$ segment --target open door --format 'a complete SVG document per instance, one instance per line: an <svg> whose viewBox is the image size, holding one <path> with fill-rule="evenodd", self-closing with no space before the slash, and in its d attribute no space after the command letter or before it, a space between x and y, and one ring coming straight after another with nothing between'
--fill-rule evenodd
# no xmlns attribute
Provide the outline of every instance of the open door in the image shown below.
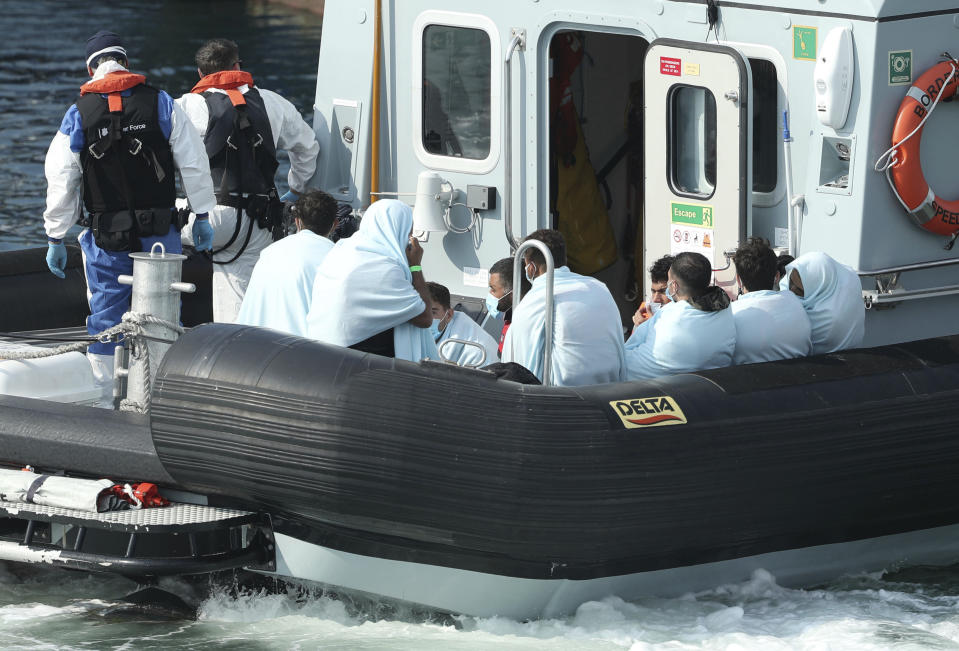
<svg viewBox="0 0 959 651"><path fill-rule="evenodd" d="M644 63L644 89L645 217L644 221L645 267L663 255L691 251L705 255L712 263L716 282L729 291L734 284L734 271L723 252L736 248L747 232L751 207L751 75L747 60L738 50L725 46L661 39L650 44Z"/></svg>

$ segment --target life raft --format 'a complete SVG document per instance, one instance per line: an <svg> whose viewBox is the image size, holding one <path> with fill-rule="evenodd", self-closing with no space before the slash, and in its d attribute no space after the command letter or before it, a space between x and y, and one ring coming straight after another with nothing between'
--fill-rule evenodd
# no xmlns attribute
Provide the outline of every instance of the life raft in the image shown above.
<svg viewBox="0 0 959 651"><path fill-rule="evenodd" d="M959 94L959 61L949 60L935 65L920 76L908 91L899 108L892 135L892 147L887 154L891 157L887 166L890 182L897 196L910 216L922 227L931 232L941 235L952 236L959 232L959 200L947 201L935 194L923 175L920 158L921 134L926 121L938 103L943 100L948 101Z"/></svg>

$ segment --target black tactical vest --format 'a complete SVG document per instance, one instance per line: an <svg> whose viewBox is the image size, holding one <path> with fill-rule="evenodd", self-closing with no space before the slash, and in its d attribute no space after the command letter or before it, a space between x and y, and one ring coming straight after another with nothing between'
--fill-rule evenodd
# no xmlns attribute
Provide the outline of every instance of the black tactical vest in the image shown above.
<svg viewBox="0 0 959 651"><path fill-rule="evenodd" d="M79 154L83 173L83 199L86 210L93 216L99 213L166 208L172 208L176 199L174 162L171 148L161 129L158 116L158 90L142 84L132 87L130 96L122 97L122 113L110 113L107 99L99 94L91 93L81 96L76 104L80 114L86 146Z"/></svg>
<svg viewBox="0 0 959 651"><path fill-rule="evenodd" d="M209 91L203 93L209 111L209 119L204 141L210 164L212 178L218 201L222 205L231 205L226 197L232 194L267 195L274 189L274 177L278 166L272 130L262 97L254 87L243 95L246 103L235 108L227 94Z"/></svg>

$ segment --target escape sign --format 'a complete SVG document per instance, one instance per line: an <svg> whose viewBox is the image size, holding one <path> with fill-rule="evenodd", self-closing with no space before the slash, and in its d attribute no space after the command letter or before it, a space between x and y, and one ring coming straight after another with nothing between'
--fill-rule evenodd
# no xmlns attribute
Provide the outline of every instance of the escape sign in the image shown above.
<svg viewBox="0 0 959 651"><path fill-rule="evenodd" d="M684 224L707 228L713 228L713 206L708 206L671 202L671 222L675 224Z"/></svg>

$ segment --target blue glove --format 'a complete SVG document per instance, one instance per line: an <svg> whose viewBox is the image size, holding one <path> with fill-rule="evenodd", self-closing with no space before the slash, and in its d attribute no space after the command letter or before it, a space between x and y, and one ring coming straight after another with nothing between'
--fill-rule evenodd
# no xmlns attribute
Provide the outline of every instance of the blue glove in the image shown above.
<svg viewBox="0 0 959 651"><path fill-rule="evenodd" d="M196 215L192 230L194 246L197 251L212 250L213 237L214 235L213 230L208 221L208 213L202 213Z"/></svg>
<svg viewBox="0 0 959 651"><path fill-rule="evenodd" d="M66 277L64 271L67 260L67 255L65 245L61 242L48 241L48 250L46 256L46 260L48 267L53 274L62 279Z"/></svg>
<svg viewBox="0 0 959 651"><path fill-rule="evenodd" d="M289 189L288 192L281 196L280 198L281 202L290 203L297 201L299 197L297 193Z"/></svg>

